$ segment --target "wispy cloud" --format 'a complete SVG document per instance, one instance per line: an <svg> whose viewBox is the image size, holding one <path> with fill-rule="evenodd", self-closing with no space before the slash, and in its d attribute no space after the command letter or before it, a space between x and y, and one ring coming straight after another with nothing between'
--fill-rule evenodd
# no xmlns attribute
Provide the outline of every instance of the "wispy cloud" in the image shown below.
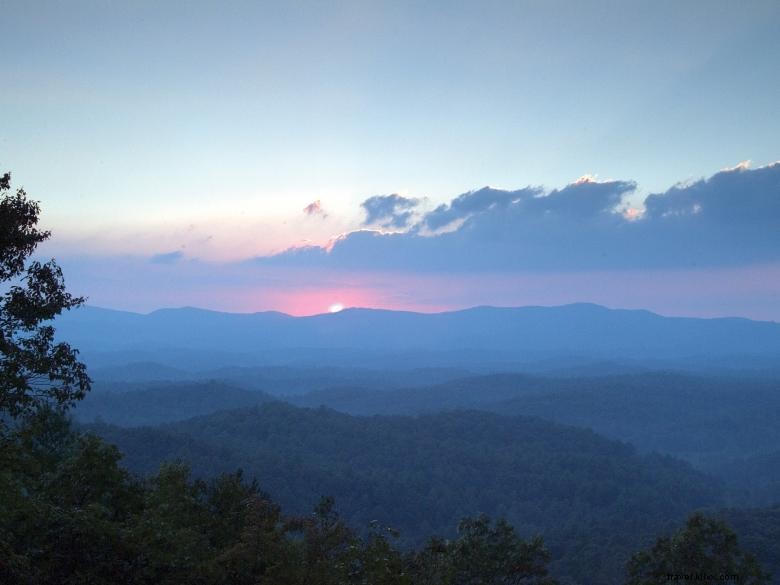
<svg viewBox="0 0 780 585"><path fill-rule="evenodd" d="M325 212L320 200L316 200L303 208L303 213L308 216L319 216L323 218L327 218L327 213Z"/></svg>

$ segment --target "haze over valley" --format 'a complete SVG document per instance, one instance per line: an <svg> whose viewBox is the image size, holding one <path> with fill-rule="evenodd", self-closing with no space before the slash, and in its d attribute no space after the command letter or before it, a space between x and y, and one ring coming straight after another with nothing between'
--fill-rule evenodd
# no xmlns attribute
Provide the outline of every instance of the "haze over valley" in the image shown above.
<svg viewBox="0 0 780 585"><path fill-rule="evenodd" d="M618 579L631 553L697 508L720 517L739 518L740 536L761 542L761 560L773 568L778 550L756 524L780 499L779 373L780 325L743 319L684 319L582 304L557 307L479 308L451 313L423 314L356 309L310 317L292 317L278 313L230 314L188 309L158 311L147 315L88 308L73 311L58 322L58 333L78 342L93 369L94 389L72 414L87 428L119 446L129 469L150 475L167 459L189 461L194 476L205 478L240 467L253 476L266 478L262 486L287 509L303 513L325 492L334 496L349 523L361 527L374 520L401 530L401 546L419 546L431 532L450 537L464 508L507 518L525 534L541 533L551 547L553 573L573 583L604 583ZM599 540L604 531L615 535L618 540ZM748 518L734 508L753 510ZM583 557L585 542L593 552Z"/></svg>

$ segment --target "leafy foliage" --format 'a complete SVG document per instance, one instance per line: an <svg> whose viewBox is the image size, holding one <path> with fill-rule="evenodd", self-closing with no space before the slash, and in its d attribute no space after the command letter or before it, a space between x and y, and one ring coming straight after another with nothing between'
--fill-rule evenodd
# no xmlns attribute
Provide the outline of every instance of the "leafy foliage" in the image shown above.
<svg viewBox="0 0 780 585"><path fill-rule="evenodd" d="M301 409L273 401L254 408L222 412L156 428L123 429L101 425L89 427L125 452L127 467L141 473L154 473L162 461L177 458L190 462L196 477L209 478L239 467L262 480L264 488L289 511L301 514L324 494L335 496L349 525L362 528L374 520L401 530L401 547L421 547L430 535L453 538L459 518L479 512L509 520L524 537L542 533L551 550L554 574L584 583L616 582L622 576L625 563L634 551L645 546L658 534L667 531L696 509L721 505L720 492L710 478L671 458L637 455L631 447L585 431L525 417L510 417L471 411L412 417L353 417L325 409Z"/></svg>
<svg viewBox="0 0 780 585"><path fill-rule="evenodd" d="M643 551L634 555L628 565L628 578L625 585L652 585L669 582L674 576L685 575L704 575L713 577L699 580L732 580L751 585L761 585L770 583L769 575L765 573L753 556L742 551L738 546L736 535L723 521L707 517L698 513L691 515L685 526L670 537L661 537L649 551Z"/></svg>
<svg viewBox="0 0 780 585"><path fill-rule="evenodd" d="M77 360L77 351L65 343L55 341L53 326L46 324L63 311L83 304L83 298L74 297L66 291L62 271L55 261L42 262L28 260L38 245L49 237L49 232L38 230L39 204L28 199L23 188L11 193L10 175L6 173L0 179L0 284L6 290L0 299L0 413L14 417L29 413L43 405L52 404L64 408L85 395L91 384L84 365Z"/></svg>
<svg viewBox="0 0 780 585"><path fill-rule="evenodd" d="M332 499L322 499L311 515L287 516L252 482L245 481L241 471L221 475L209 481L192 480L186 465L165 463L156 474L141 482L120 467L118 450L92 435L73 432L61 414L46 409L27 419L6 452L0 480L0 582L33 585L70 585L111 582L127 584L201 585L271 583L275 585L378 585L555 584L546 574L549 556L540 539L524 542L505 521L498 521L493 528L486 516L462 521L459 538L453 542L433 541L420 551L403 552L394 545L397 534L374 523L364 538L354 533L336 513Z"/></svg>
<svg viewBox="0 0 780 585"><path fill-rule="evenodd" d="M729 509L722 513L722 519L730 525L739 536L740 542L744 548L754 554L764 567L774 576L780 575L780 503L768 508L742 509Z"/></svg>

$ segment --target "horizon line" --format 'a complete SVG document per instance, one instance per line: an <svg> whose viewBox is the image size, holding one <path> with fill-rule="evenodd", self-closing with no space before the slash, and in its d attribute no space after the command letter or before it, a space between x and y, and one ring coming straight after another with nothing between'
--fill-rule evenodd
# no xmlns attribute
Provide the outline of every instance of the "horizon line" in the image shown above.
<svg viewBox="0 0 780 585"><path fill-rule="evenodd" d="M537 309L559 309L575 307L593 307L613 312L641 312L667 319L724 320L742 320L760 323L780 324L773 319L758 319L737 315L703 316L664 314L650 309L640 308L614 307L587 301L552 305L495 305L483 304L445 310L435 310L429 311L394 309L380 307L354 306L344 307L336 311L325 311L318 313L296 315L273 309L257 311L229 311L186 305L175 307L162 307L145 312L87 304L81 306L85 308L95 309L144 316L166 311L184 311L189 310L216 314L249 316L253 315L274 314L293 319L301 319L336 315L347 312L366 311L410 314L424 316L441 315L459 313L483 309L508 310Z"/></svg>

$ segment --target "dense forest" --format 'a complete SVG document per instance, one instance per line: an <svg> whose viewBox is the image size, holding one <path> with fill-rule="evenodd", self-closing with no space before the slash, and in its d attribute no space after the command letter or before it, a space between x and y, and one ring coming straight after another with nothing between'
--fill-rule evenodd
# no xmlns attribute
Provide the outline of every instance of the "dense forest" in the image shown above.
<svg viewBox="0 0 780 585"><path fill-rule="evenodd" d="M473 509L509 517L523 535L542 533L551 549L553 572L560 577L601 572L613 581L630 553L692 510L703 508L732 519L735 510L725 511L725 505L751 506L753 511L743 510L737 530L752 543L764 564L775 570L780 555L771 523L759 521L768 511L759 507L777 502L777 467L772 460L776 428L768 424L751 427L747 421L774 417L779 404L773 380L755 376L738 379L695 376L670 372L567 378L505 374L454 379L431 386L371 389L353 383L301 394L299 387L312 370L287 371L265 388L296 404L329 404L344 411L406 413L405 417L349 417L319 408L304 410L268 403L269 394L212 381L200 383L106 384L75 410L76 417L87 422L97 417L118 426L156 425L180 404L183 412L208 414L222 409L218 397L222 392L239 410L157 428L124 429L104 424L93 428L123 447L129 468L151 474L164 459L177 458L191 462L197 476L206 478L239 466L252 473L288 509L299 512L325 492L334 495L346 519L358 530L374 518L401 529L401 546L416 546L429 534L451 535L464 507L451 505L471 498ZM555 490L538 490L539 501L526 500L526 509L516 502L517 488L503 478L512 476L491 441L501 441L500 424L479 420L502 421L515 411L590 428L638 446L636 454L624 444L633 464L648 468L644 475L634 472L628 480L618 474L599 478L602 485L613 483L629 494L630 511L601 507L582 497L571 502L565 514L539 514L555 497ZM685 500L676 516L663 498L649 524L641 526L641 493L668 494L668 487L660 484L661 470L701 497ZM530 456L529 446L520 429L531 424L541 436L570 433L571 449L578 453L584 443L575 429L510 415L517 437L506 441ZM568 473L551 464L566 451L542 441L536 445L545 470L555 484ZM471 476L457 476L452 461L467 461L470 445L486 465ZM583 494L596 478L570 463L562 463ZM598 509L598 520L572 528L569 518L585 518L584 508ZM707 475L672 459L652 455L653 450L691 459ZM518 464L513 476L527 478L522 458L513 453L505 458ZM600 438L610 458L617 444ZM461 428L437 424L447 419L460 420ZM606 530L618 536L615 544L601 536ZM447 468L453 475L437 475L436 468ZM474 440L482 428L484 444ZM578 539L592 543L587 547L577 546ZM497 418L480 411L502 413ZM599 468L591 458L592 471Z"/></svg>
<svg viewBox="0 0 780 585"><path fill-rule="evenodd" d="M412 415L466 409L531 416L593 430L605 436L630 443L643 453L657 452L680 458L713 475L726 487L727 503L737 506L766 506L780 501L780 460L777 455L780 430L774 422L780 415L780 386L776 378L756 375L739 377L699 376L676 372L648 372L603 376L556 377L509 374L457 377L436 383L402 387L408 375L357 370L350 379L349 371L294 368L236 369L210 374L227 376L220 382L120 382L116 380L97 383L95 391L75 410L75 417L87 423L99 418L105 422L122 426L154 425L227 409L253 406L275 396L298 406L317 407L323 405L345 413L361 415ZM452 370L437 371L420 372L420 380L457 375ZM314 388L311 392L301 392L306 386ZM320 373L319 385L312 380Z"/></svg>
<svg viewBox="0 0 780 585"><path fill-rule="evenodd" d="M780 417L780 384L775 377L751 376L734 377L698 376L676 372L647 372L609 376L569 377L543 377L513 374L505 374L464 378L421 388L399 389L387 392L352 386L318 390L290 400L302 406L326 405L341 411L356 414L414 414L460 408L474 408L505 414L524 414L594 430L603 435L630 443L645 453L655 451L684 459L717 477L728 486L730 502L740 505L767 505L780 501L780 461L777 457L777 447L780 443L780 427L773 423Z"/></svg>
<svg viewBox="0 0 780 585"><path fill-rule="evenodd" d="M397 584L475 582L501 582L554 583L546 577L548 554L540 539L523 540L506 521L492 523L485 515L461 520L457 538L446 541L433 539L417 550L402 552L394 546L395 532L374 522L365 536L357 536L335 513L332 500L325 498L313 506L313 513L288 517L251 481L246 481L240 471L220 475L208 481L192 480L185 465L167 464L147 480L138 479L117 464L121 456L117 449L92 435L73 432L64 417L46 409L14 428L13 439L5 435L0 490L0 580L10 584L77 584L110 582L128 584L182 584L266 583L298 585L355 583Z"/></svg>
<svg viewBox="0 0 780 585"><path fill-rule="evenodd" d="M677 460L651 455L637 455L630 446L600 437L590 431L561 426L543 420L468 411L411 417L353 417L325 409L302 409L279 403L266 403L261 407L222 412L156 428L124 429L97 425L89 428L121 448L128 469L149 474L168 458L191 462L196 477L212 477L240 466L287 509L301 513L324 493L334 496L348 523L359 529L374 520L401 530L403 544L420 545L429 534L451 537L459 517L478 512L509 519L522 535L542 534L551 549L555 573L586 583L612 582L618 579L630 554L682 520L692 510L722 506L722 492L714 481Z"/></svg>
<svg viewBox="0 0 780 585"><path fill-rule="evenodd" d="M74 431L64 416L45 408L4 432L0 491L0 577L3 583L38 585L104 583L181 585L186 584L262 583L300 585L319 584L436 585L520 583L536 584L617 582L621 577L594 576L586 566L573 579L548 577L549 554L541 537L522 538L506 520L491 521L485 514L462 518L450 539L431 538L416 548L398 546L398 532L374 520L358 534L339 517L330 498L320 499L309 514L288 515L240 471L218 475L207 481L192 479L186 464L166 464L145 479L135 477L119 465L120 451L95 436ZM663 582L668 573L706 572L715 575L739 575L741 583L768 583L768 577L752 556L738 548L736 537L723 521L693 514L683 526L630 558L623 581L628 585ZM617 536L609 536L611 545L617 545Z"/></svg>

